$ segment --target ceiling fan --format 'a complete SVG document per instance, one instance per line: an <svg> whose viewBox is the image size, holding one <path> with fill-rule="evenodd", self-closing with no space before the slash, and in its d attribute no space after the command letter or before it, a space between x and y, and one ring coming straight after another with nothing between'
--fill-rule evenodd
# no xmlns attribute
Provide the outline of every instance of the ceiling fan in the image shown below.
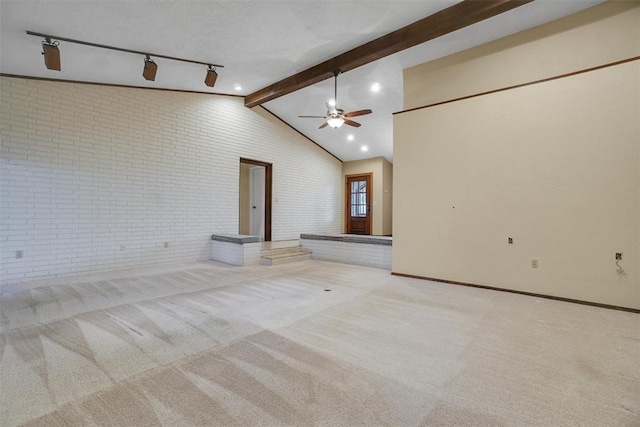
<svg viewBox="0 0 640 427"><path fill-rule="evenodd" d="M349 119L350 118L363 115L371 114L373 110L369 109L361 110L345 113L344 110L338 108L337 87L337 78L341 71L337 69L334 73L334 99L335 103L332 107L328 102L326 105L328 110L326 116L297 116L301 118L322 118L326 121L318 128L320 129L329 126L335 129L339 128L344 124L355 127L360 127L361 124Z"/></svg>

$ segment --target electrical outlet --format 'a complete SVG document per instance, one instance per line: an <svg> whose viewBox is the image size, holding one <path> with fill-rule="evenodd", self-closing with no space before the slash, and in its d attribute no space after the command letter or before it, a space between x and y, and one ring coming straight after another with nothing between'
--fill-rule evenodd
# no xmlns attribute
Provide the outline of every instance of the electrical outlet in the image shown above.
<svg viewBox="0 0 640 427"><path fill-rule="evenodd" d="M539 260L537 259L531 259L531 268L537 269L539 266Z"/></svg>
<svg viewBox="0 0 640 427"><path fill-rule="evenodd" d="M510 236L508 239L508 244L513 244L513 240Z"/></svg>
<svg viewBox="0 0 640 427"><path fill-rule="evenodd" d="M169 242L164 242L164 248L168 248L169 246Z"/></svg>
<svg viewBox="0 0 640 427"><path fill-rule="evenodd" d="M16 259L20 259L24 257L24 251L22 250L17 250L15 253L15 257Z"/></svg>
<svg viewBox="0 0 640 427"><path fill-rule="evenodd" d="M619 252L621 253L616 253L615 255L615 259L618 260L622 260L623 253Z"/></svg>

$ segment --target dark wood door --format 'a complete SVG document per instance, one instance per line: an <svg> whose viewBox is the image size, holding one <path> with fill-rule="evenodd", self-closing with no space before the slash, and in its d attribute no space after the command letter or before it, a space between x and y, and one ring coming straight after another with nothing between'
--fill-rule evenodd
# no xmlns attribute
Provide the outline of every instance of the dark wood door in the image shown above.
<svg viewBox="0 0 640 427"><path fill-rule="evenodd" d="M348 175L346 178L346 233L351 234L371 235L371 197L372 191L371 186L372 174L364 174L360 175Z"/></svg>

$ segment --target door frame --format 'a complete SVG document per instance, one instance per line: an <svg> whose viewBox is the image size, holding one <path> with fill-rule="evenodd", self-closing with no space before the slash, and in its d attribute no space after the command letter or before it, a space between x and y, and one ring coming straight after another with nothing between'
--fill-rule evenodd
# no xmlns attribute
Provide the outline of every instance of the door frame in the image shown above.
<svg viewBox="0 0 640 427"><path fill-rule="evenodd" d="M373 175L372 171L367 173L360 173L345 175L345 195L344 216L345 214L344 231L347 235L349 230L350 206L350 197L349 178L366 177L368 184L367 188L368 206L368 213L369 217L367 235L372 235L373 217L373 202L372 198L373 192Z"/></svg>
<svg viewBox="0 0 640 427"><path fill-rule="evenodd" d="M240 163L248 164L258 166L263 166L265 169L265 209L264 216L265 214L264 223L264 241L271 241L272 237L272 173L273 165L271 163L240 157Z"/></svg>

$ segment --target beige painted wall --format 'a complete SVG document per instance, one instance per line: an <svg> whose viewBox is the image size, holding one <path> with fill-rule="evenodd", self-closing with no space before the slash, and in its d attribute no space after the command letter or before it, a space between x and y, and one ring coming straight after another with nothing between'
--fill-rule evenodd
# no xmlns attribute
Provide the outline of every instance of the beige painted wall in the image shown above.
<svg viewBox="0 0 640 427"><path fill-rule="evenodd" d="M640 1L611 1L559 20L524 31L466 51L404 70L404 108L408 109L465 96L560 75L640 55L638 48L640 36Z"/></svg>
<svg viewBox="0 0 640 427"><path fill-rule="evenodd" d="M365 173L373 173L372 182L372 235L380 235L391 234L391 200L389 196L384 194L384 189L388 187L389 183L392 178L389 176L392 172L391 164L383 157L376 157L357 161L343 162L343 176Z"/></svg>
<svg viewBox="0 0 640 427"><path fill-rule="evenodd" d="M239 234L250 235L250 211L251 209L250 200L251 184L250 186L251 176L250 171L252 167L250 164L240 163L240 171L239 184L240 188L239 193Z"/></svg>
<svg viewBox="0 0 640 427"><path fill-rule="evenodd" d="M640 63L636 61L583 74L401 114L394 115L394 233L393 272L486 285L640 309L640 149ZM415 72L405 74L405 94L423 91L423 98L413 97L408 103L426 104L484 90L493 85L504 88L515 81L509 76L537 55L539 72L528 79L558 72L557 61L572 58L562 72L576 71L585 67L640 55L639 6L615 2L527 32L536 35L536 41L522 40L484 57L486 46L426 65L420 79ZM617 273L614 254L622 251L624 275ZM485 76L496 63L508 71ZM530 268L530 259L539 259L539 269ZM572 42L566 38L568 33L582 34ZM557 31L569 22L571 31ZM425 94L425 80L434 91ZM608 43L594 43L600 38L608 39ZM508 236L514 239L514 245L507 245ZM436 87L437 81L450 88ZM621 43L626 43L625 51L619 49ZM629 22L636 22L631 32Z"/></svg>

